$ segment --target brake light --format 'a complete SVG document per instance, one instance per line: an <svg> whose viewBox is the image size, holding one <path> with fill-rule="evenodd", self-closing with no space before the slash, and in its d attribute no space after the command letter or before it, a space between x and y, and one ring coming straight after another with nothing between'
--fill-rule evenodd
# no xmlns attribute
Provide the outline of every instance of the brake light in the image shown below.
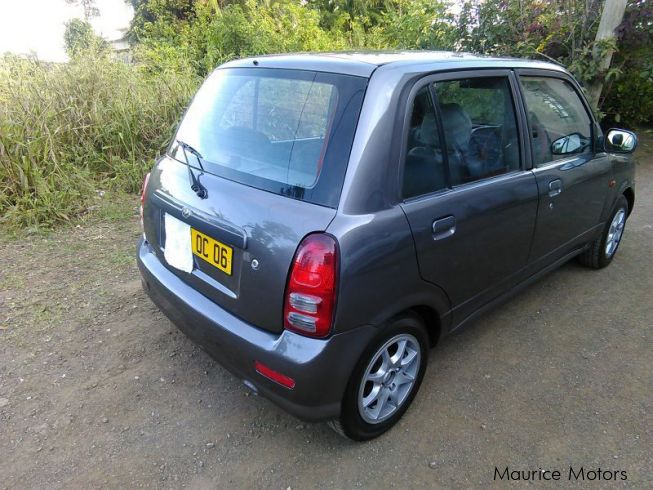
<svg viewBox="0 0 653 490"><path fill-rule="evenodd" d="M284 328L312 337L324 337L328 335L331 329L336 299L337 275L337 246L335 240L330 236L323 234L313 234L308 236L300 243L292 263L287 285L284 306Z"/></svg>
<svg viewBox="0 0 653 490"><path fill-rule="evenodd" d="M149 171L145 176L141 191L140 200L140 219L141 229L144 235L143 209L144 201L145 201L146 189L149 181L150 175Z"/></svg>

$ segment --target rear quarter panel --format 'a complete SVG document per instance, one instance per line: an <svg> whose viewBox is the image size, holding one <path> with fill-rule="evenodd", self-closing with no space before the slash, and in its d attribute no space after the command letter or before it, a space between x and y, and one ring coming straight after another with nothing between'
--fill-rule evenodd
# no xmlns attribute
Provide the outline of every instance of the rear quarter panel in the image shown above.
<svg viewBox="0 0 653 490"><path fill-rule="evenodd" d="M340 276L337 309L334 323L336 331L345 331L363 325L381 326L389 319L404 310L418 306L428 306L440 316L441 333L448 329L449 300L441 289L422 280L418 270L413 238L405 216L398 206L372 214L350 215L338 214L327 230L338 239L340 255Z"/></svg>

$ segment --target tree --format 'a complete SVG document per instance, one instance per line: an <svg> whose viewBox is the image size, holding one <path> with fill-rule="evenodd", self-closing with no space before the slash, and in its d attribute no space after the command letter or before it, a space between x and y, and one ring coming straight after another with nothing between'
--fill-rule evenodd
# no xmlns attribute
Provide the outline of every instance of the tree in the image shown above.
<svg viewBox="0 0 653 490"><path fill-rule="evenodd" d="M66 3L73 5L82 5L84 13L84 18L88 23L91 19L100 15L100 11L95 4L95 0L66 0Z"/></svg>
<svg viewBox="0 0 653 490"><path fill-rule="evenodd" d="M106 41L95 33L90 23L80 19L75 18L65 23L64 42L66 52L71 59L85 52L100 56L106 55L108 51L108 45Z"/></svg>
<svg viewBox="0 0 653 490"><path fill-rule="evenodd" d="M616 39L615 32L616 28L620 25L623 19L626 7L626 0L606 0L602 13L596 36L593 54L597 60L599 74L605 72L609 69L615 49L611 42ZM604 83L604 79L598 75L589 88L589 98L594 106L598 107L599 101ZM601 46L605 46L607 48L599 51Z"/></svg>
<svg viewBox="0 0 653 490"><path fill-rule="evenodd" d="M180 30L191 21L195 19L195 7L197 2L193 0L127 0L132 6L134 10L134 15L131 22L128 36L132 42L137 42L141 40L150 40L157 37L168 37Z"/></svg>
<svg viewBox="0 0 653 490"><path fill-rule="evenodd" d="M382 31L378 36L382 41L383 45L393 48L410 49L453 50L457 39L457 31L452 14L448 13L449 4L440 0L403 0L398 2L396 10L390 10L379 19L376 27Z"/></svg>
<svg viewBox="0 0 653 490"><path fill-rule="evenodd" d="M618 77L610 77L605 80L600 99L600 107L606 118L606 125L634 128L641 124L653 125L653 57L651 57L651 46L653 46L653 3L649 0L629 0L626 9L622 23L616 30L618 50L614 52L609 71L619 73Z"/></svg>

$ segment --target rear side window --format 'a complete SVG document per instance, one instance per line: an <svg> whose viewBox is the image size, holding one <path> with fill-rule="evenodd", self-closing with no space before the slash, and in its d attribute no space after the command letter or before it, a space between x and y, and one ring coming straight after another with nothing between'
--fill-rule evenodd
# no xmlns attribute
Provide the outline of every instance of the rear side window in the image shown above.
<svg viewBox="0 0 653 490"><path fill-rule="evenodd" d="M191 145L203 155L206 170L234 181L294 198L332 207L337 205L367 81L361 77L297 70L250 68L218 69L208 78L194 99L179 128L176 138ZM173 143L171 153L176 158L184 162L182 153Z"/></svg>
<svg viewBox="0 0 653 490"><path fill-rule="evenodd" d="M567 81L554 78L521 76L521 81L528 117L533 155L535 166L573 155L591 152L592 131L591 120L578 94L572 85Z"/></svg>
<svg viewBox="0 0 653 490"><path fill-rule="evenodd" d="M404 169L403 196L409 198L434 192L446 187L445 172L441 144L434 110L429 93L428 87L424 87L419 90L414 99L411 113Z"/></svg>
<svg viewBox="0 0 653 490"><path fill-rule="evenodd" d="M451 185L458 185L520 169L519 144L516 117L509 82L506 77L481 77L441 82L437 82L434 86L444 133Z"/></svg>

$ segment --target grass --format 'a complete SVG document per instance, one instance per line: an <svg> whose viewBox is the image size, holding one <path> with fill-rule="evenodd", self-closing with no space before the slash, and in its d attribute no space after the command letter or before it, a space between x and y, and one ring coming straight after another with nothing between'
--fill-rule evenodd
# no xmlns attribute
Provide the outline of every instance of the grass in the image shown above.
<svg viewBox="0 0 653 490"><path fill-rule="evenodd" d="M0 277L2 280L2 290L15 289L19 289L25 287L25 279L24 275L18 272L13 272L9 273L1 273Z"/></svg>
<svg viewBox="0 0 653 490"><path fill-rule="evenodd" d="M138 217L139 195L128 193L118 190L108 190L106 191L96 191L84 201L85 205L82 211L61 222L53 222L48 225L42 223L28 226L18 226L14 223L6 221L0 223L0 244L23 239L27 236L47 238L57 231L90 226L95 224L110 223L122 225L127 222Z"/></svg>
<svg viewBox="0 0 653 490"><path fill-rule="evenodd" d="M89 213L95 204L99 189L114 192L138 192L144 174L165 148L184 109L198 85L195 75L172 72L152 74L139 67L96 57L81 57L65 64L51 64L7 55L0 59L0 224L9 229L44 229ZM104 207L106 213L123 211Z"/></svg>

